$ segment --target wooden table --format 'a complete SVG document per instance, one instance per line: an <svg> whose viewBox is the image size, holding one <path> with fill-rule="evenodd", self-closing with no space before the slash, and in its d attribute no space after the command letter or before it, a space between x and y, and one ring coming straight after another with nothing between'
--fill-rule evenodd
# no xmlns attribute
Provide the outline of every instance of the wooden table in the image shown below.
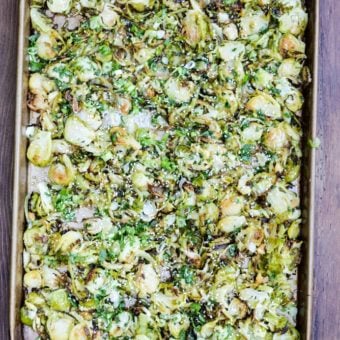
<svg viewBox="0 0 340 340"><path fill-rule="evenodd" d="M314 340L340 340L340 52L340 0L320 0L321 20L320 54L318 135L321 141L321 146L317 153L316 204L315 261L314 313ZM9 339L8 324L9 270L11 229L11 204L13 139L15 100L17 22L17 15L18 5L16 0L0 0L0 179L0 305L0 340Z"/></svg>

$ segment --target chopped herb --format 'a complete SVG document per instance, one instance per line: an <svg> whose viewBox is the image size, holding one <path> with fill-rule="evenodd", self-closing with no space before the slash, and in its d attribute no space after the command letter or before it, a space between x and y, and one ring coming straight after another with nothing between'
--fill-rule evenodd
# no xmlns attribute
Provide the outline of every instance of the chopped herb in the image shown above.
<svg viewBox="0 0 340 340"><path fill-rule="evenodd" d="M194 283L195 279L195 274L192 268L187 265L185 265L180 268L178 275L181 280L184 280L185 283L190 285Z"/></svg>
<svg viewBox="0 0 340 340"><path fill-rule="evenodd" d="M245 162L249 162L251 159L252 154L254 150L254 145L250 144L246 144L244 145L243 145L240 151L239 156L240 154L240 159Z"/></svg>

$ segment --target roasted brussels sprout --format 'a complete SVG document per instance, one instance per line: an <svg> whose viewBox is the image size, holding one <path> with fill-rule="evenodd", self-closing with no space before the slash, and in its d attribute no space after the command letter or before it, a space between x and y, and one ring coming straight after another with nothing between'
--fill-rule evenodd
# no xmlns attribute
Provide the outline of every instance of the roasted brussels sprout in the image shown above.
<svg viewBox="0 0 340 340"><path fill-rule="evenodd" d="M218 53L219 57L225 61L227 61L234 60L238 58L241 58L242 56L245 52L245 46L242 42L238 41L234 41L236 42L227 42L222 45L223 46L218 47Z"/></svg>
<svg viewBox="0 0 340 340"><path fill-rule="evenodd" d="M194 84L191 82L182 82L177 79L171 78L166 82L165 87L165 91L169 98L175 101L175 102L182 103L189 102L193 95L194 88Z"/></svg>
<svg viewBox="0 0 340 340"><path fill-rule="evenodd" d="M218 222L218 227L222 232L226 233L230 233L243 226L247 224L246 219L244 216L227 216L223 218Z"/></svg>
<svg viewBox="0 0 340 340"><path fill-rule="evenodd" d="M281 39L279 45L279 50L281 54L281 55L286 56L293 57L300 54L300 55L305 53L305 43L293 35L289 33L286 33Z"/></svg>
<svg viewBox="0 0 340 340"><path fill-rule="evenodd" d="M68 13L71 8L72 4L72 1L70 0L47 0L47 5L50 11L54 13Z"/></svg>
<svg viewBox="0 0 340 340"><path fill-rule="evenodd" d="M51 340L68 340L71 332L74 325L74 319L68 315L67 314L55 313L51 313L51 314L48 318L46 325L47 331L49 336Z"/></svg>
<svg viewBox="0 0 340 340"><path fill-rule="evenodd" d="M155 0L128 0L128 3L136 10L141 12L147 9L148 9L152 8L154 1Z"/></svg>
<svg viewBox="0 0 340 340"><path fill-rule="evenodd" d="M59 289L52 292L48 295L48 303L53 310L61 312L65 312L69 311L70 307L70 303L67 292L63 289Z"/></svg>
<svg viewBox="0 0 340 340"><path fill-rule="evenodd" d="M269 16L264 13L264 12L260 10L256 11L244 10L244 12L240 20L240 34L242 38L245 38L254 34L257 34L267 29L269 24Z"/></svg>
<svg viewBox="0 0 340 340"><path fill-rule="evenodd" d="M67 186L68 185L73 181L75 174L72 163L67 155L63 155L61 158L62 163L55 163L50 166L49 173L48 172L49 178L53 183L58 184L63 186Z"/></svg>
<svg viewBox="0 0 340 340"><path fill-rule="evenodd" d="M39 270L34 270L27 272L24 276L24 286L28 288L29 289L40 288L42 284L42 279L41 274Z"/></svg>
<svg viewBox="0 0 340 340"><path fill-rule="evenodd" d="M73 115L68 118L65 125L64 136L66 141L77 146L83 147L88 145L94 140L95 136L95 131L88 126L85 122L76 116Z"/></svg>
<svg viewBox="0 0 340 340"><path fill-rule="evenodd" d="M290 33L295 35L299 35L304 32L305 29L307 24L307 14L303 9L299 7L296 7L286 13L283 14L279 19L279 28L280 32L285 33Z"/></svg>
<svg viewBox="0 0 340 340"><path fill-rule="evenodd" d="M36 44L37 48L37 53L39 57L43 59L48 60L55 58L57 54L57 41L53 35L52 34L42 33L37 40Z"/></svg>
<svg viewBox="0 0 340 340"><path fill-rule="evenodd" d="M196 2L193 0L191 2L194 8L188 11L185 18L183 22L183 32L187 42L190 46L194 47L200 43L206 40L209 36L210 29L209 24L209 19L204 13Z"/></svg>
<svg viewBox="0 0 340 340"><path fill-rule="evenodd" d="M237 39L238 37L238 30L237 26L233 23L228 23L223 29L223 33L226 37L229 40L233 41Z"/></svg>
<svg viewBox="0 0 340 340"><path fill-rule="evenodd" d="M51 32L52 28L52 21L46 16L37 8L36 7L32 7L30 11L31 22L34 29L36 29L38 32L42 32L46 33Z"/></svg>
<svg viewBox="0 0 340 340"><path fill-rule="evenodd" d="M262 93L257 95L250 99L246 105L246 108L251 111L255 112L259 112L270 118L277 119L281 117L282 113L279 103L271 96L265 93Z"/></svg>
<svg viewBox="0 0 340 340"><path fill-rule="evenodd" d="M47 166L50 162L52 158L52 137L50 132L44 131L38 131L35 135L31 141L27 151L27 157L35 166L43 167Z"/></svg>
<svg viewBox="0 0 340 340"><path fill-rule="evenodd" d="M112 28L118 23L119 17L118 13L114 10L115 9L108 4L105 4L103 9L101 13L100 12L100 17L105 28Z"/></svg>

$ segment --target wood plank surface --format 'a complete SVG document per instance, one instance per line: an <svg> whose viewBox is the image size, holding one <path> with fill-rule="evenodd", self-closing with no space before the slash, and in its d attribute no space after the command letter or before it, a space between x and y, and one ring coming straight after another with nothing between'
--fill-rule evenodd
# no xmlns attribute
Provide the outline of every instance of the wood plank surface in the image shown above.
<svg viewBox="0 0 340 340"><path fill-rule="evenodd" d="M319 63L319 106L317 132L321 142L321 147L317 150L316 167L316 222L315 245L315 259L314 276L315 280L314 293L314 339L331 340L340 340L340 334L340 104L340 0L320 0L320 40Z"/></svg>
<svg viewBox="0 0 340 340"><path fill-rule="evenodd" d="M4 340L9 339L8 311L9 289L9 275L11 228L12 183L14 138L15 101L16 73L17 33L18 0L0 0L0 340Z"/></svg>
<svg viewBox="0 0 340 340"><path fill-rule="evenodd" d="M316 169L316 216L314 286L314 326L313 339L318 340L340 340L340 103L340 0L320 0L320 18L319 99L318 134L321 141L321 146L317 152ZM17 22L18 0L0 0L0 340L9 339L8 315L9 281L9 271L11 228L11 203L14 123L16 62Z"/></svg>

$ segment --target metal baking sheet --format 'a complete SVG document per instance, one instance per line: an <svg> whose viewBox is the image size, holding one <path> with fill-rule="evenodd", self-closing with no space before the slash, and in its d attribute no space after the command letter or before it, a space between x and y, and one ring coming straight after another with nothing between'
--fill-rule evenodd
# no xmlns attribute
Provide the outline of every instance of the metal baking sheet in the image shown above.
<svg viewBox="0 0 340 340"><path fill-rule="evenodd" d="M308 140L316 136L317 95L318 75L319 6L319 0L305 0L309 15L309 21L306 33L307 57L307 63L312 73L312 82L305 90L305 104L303 114L303 129L304 133L303 148L304 152L301 179L301 202L303 213L302 237L303 243L301 264L299 268L298 285L298 315L297 326L301 334L301 339L311 339L313 327L313 263L314 195L315 167L315 150L308 146ZM29 0L20 0L19 21L17 83L16 108L14 172L13 199L12 245L11 268L10 323L10 335L13 340L24 339L23 330L20 321L20 309L23 297L23 288L22 284L23 270L22 258L23 246L23 233L25 225L24 216L24 201L29 185L29 180L26 156L27 143L25 133L25 128L29 121L29 115L26 103L27 99L28 71L27 53L28 39L30 33Z"/></svg>

